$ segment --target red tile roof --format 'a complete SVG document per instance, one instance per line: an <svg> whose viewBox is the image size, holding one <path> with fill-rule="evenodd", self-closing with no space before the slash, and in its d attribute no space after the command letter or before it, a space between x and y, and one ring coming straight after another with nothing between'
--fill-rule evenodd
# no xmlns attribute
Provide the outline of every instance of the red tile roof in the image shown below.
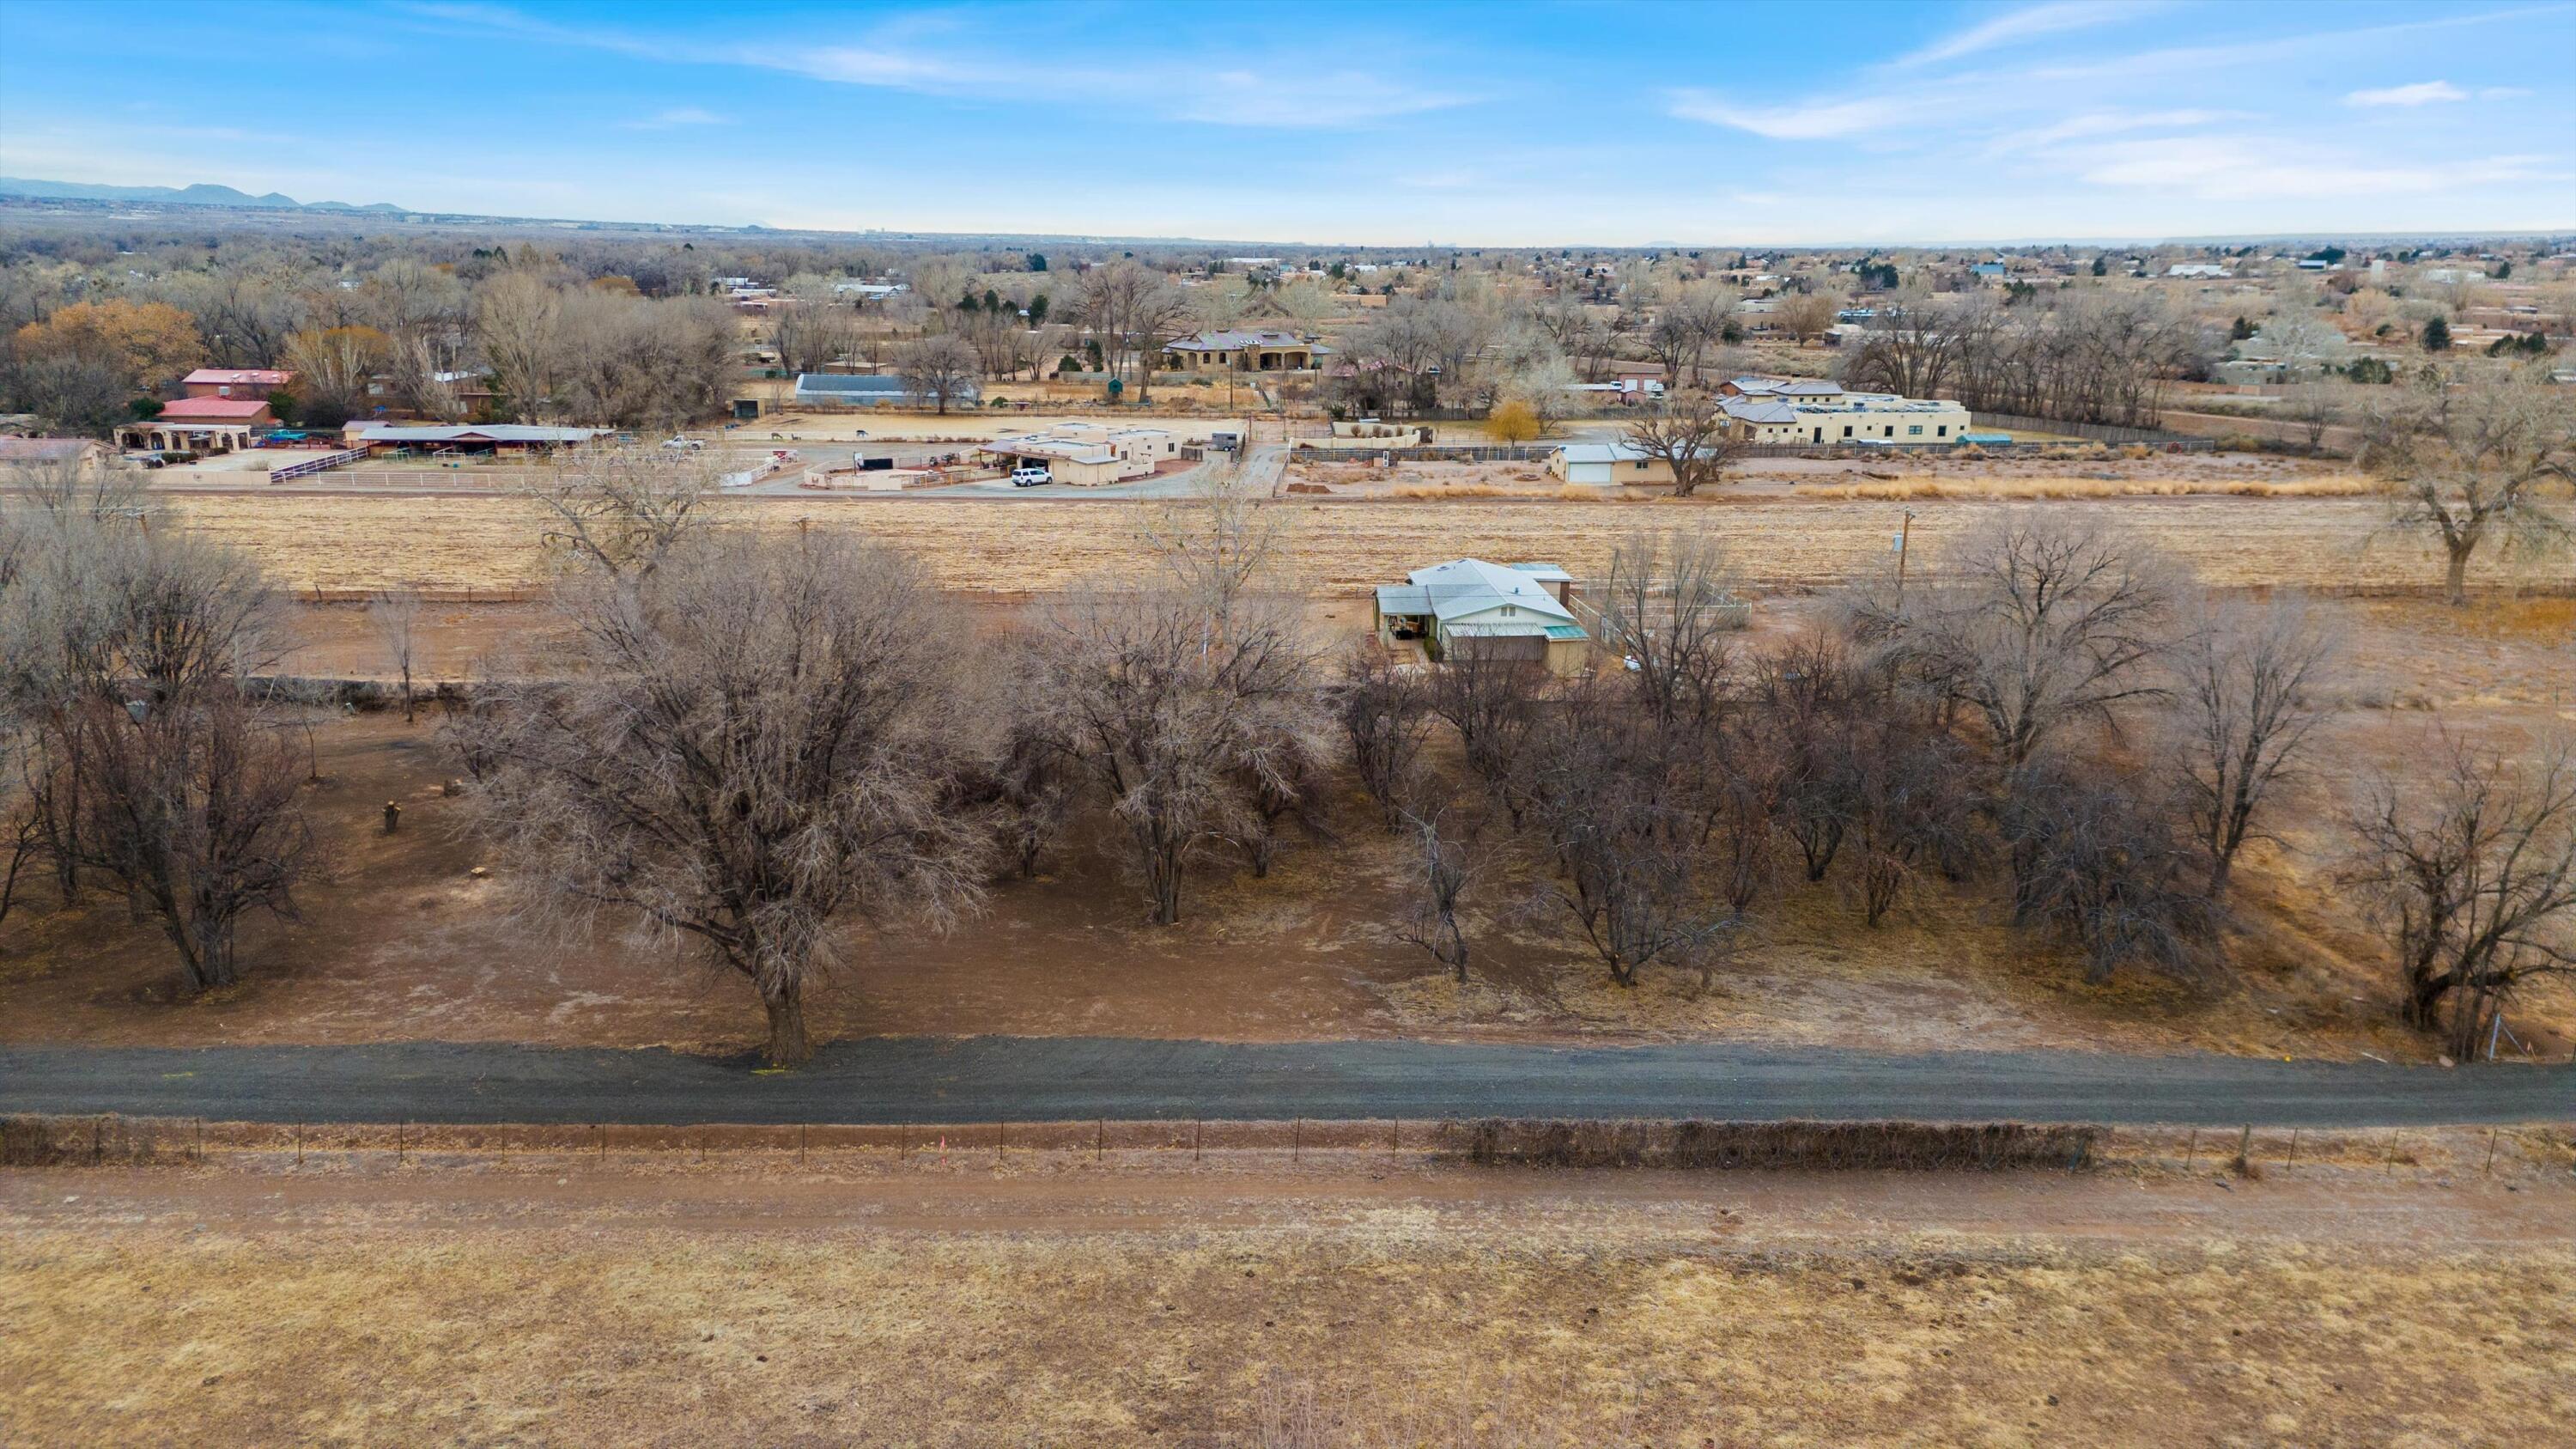
<svg viewBox="0 0 2576 1449"><path fill-rule="evenodd" d="M166 402L154 421L170 421L240 422L268 414L268 402L259 399L184 398Z"/></svg>
<svg viewBox="0 0 2576 1449"><path fill-rule="evenodd" d="M262 385L274 387L285 385L293 375L291 371L279 369L234 369L200 368L187 375L183 382L195 385Z"/></svg>

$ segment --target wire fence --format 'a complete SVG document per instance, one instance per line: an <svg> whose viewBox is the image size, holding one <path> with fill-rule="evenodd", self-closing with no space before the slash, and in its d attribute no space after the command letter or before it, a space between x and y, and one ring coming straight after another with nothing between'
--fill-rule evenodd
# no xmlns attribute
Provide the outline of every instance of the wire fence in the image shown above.
<svg viewBox="0 0 2576 1449"><path fill-rule="evenodd" d="M234 1165L266 1169L385 1164L430 1171L522 1157L556 1168L586 1162L602 1166L886 1164L958 1167L1096 1164L1169 1170L1235 1160L1345 1168L1362 1163L1688 1170L1939 1171L2121 1170L2266 1176L2304 1170L2442 1177L2576 1169L2576 1126L2321 1129L2305 1127L2110 1127L2080 1124L1472 1118L1338 1120L1195 1118L908 1124L679 1124L246 1123L191 1118L25 1114L0 1118L0 1168Z"/></svg>

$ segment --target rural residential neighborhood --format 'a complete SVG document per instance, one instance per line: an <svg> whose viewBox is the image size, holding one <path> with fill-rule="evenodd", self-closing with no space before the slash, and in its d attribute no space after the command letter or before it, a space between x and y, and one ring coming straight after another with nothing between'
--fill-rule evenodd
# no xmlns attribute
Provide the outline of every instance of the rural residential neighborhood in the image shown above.
<svg viewBox="0 0 2576 1449"><path fill-rule="evenodd" d="M1867 0L1790 15L1797 42L1748 48L1747 16L1679 4L824 7L13 0L0 6L0 1446L385 1444L1477 1446L2542 1445L2576 1424L2576 160L2566 7Z"/></svg>

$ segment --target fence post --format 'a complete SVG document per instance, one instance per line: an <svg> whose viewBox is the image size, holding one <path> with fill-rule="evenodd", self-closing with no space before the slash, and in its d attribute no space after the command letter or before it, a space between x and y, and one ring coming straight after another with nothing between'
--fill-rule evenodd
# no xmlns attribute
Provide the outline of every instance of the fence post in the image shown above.
<svg viewBox="0 0 2576 1449"><path fill-rule="evenodd" d="M2240 1148L2235 1160L2235 1165L2240 1174L2251 1168L2250 1155L2251 1129L2250 1123L2244 1126L2240 1140Z"/></svg>
<svg viewBox="0 0 2576 1449"><path fill-rule="evenodd" d="M2491 1177L2496 1148L2499 1129L2491 1127L2489 1150L2486 1156L2484 1175Z"/></svg>
<svg viewBox="0 0 2576 1449"><path fill-rule="evenodd" d="M2187 1142L2186 1158L2184 1168L2187 1173L2190 1169L2196 1149L2196 1126L2191 1132Z"/></svg>
<svg viewBox="0 0 2576 1449"><path fill-rule="evenodd" d="M1301 1162L1302 1130L1302 1117L1298 1117L1292 1124L1292 1165Z"/></svg>
<svg viewBox="0 0 2576 1449"><path fill-rule="evenodd" d="M1203 1119L1194 1119L1193 1148L1193 1159L1194 1165L1201 1160L1203 1133Z"/></svg>
<svg viewBox="0 0 2576 1449"><path fill-rule="evenodd" d="M1105 1145L1105 1117L1096 1120L1095 1153L1095 1163L1102 1162Z"/></svg>
<svg viewBox="0 0 2576 1449"><path fill-rule="evenodd" d="M296 1153L296 1165L300 1168L303 1164L304 1159L303 1140L303 1122L299 1119L296 1125L295 1133Z"/></svg>

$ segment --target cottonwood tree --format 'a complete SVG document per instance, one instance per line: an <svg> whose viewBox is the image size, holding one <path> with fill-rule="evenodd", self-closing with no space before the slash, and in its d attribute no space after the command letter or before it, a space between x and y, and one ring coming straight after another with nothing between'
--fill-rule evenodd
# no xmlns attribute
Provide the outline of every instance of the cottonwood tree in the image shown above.
<svg viewBox="0 0 2576 1449"><path fill-rule="evenodd" d="M2576 394L2531 371L2510 373L2428 370L2427 374L2374 407L2364 422L2363 464L2387 481L2393 502L2392 528L2437 538L2446 558L2445 598L2454 605L2466 603L2466 570L2474 554L2493 536L2503 554L2543 557L2562 554L2576 538L2576 525L2562 503L2576 472Z"/></svg>
<svg viewBox="0 0 2576 1449"><path fill-rule="evenodd" d="M828 278L805 278L805 285L791 288L791 295L770 313L771 341L779 356L781 371L791 375L818 371L858 351L860 330L857 310L840 302Z"/></svg>
<svg viewBox="0 0 2576 1449"><path fill-rule="evenodd" d="M1645 969L1660 964L1699 968L1705 980L1709 958L1743 922L1702 874L1711 817L1706 804L1728 784L1708 777L1710 761L1680 729L1638 714L1615 690L1595 681L1580 681L1554 705L1531 750L1530 813L1558 869L1543 892L1566 912L1618 986L1634 987Z"/></svg>
<svg viewBox="0 0 2576 1449"><path fill-rule="evenodd" d="M1462 761L1509 816L1515 829L1522 823L1528 804L1529 781L1525 778L1529 747L1540 718L1540 704L1550 690L1544 666L1479 649L1450 653L1433 672L1429 697L1430 710L1450 725L1458 738Z"/></svg>
<svg viewBox="0 0 2576 1449"><path fill-rule="evenodd" d="M914 401L933 401L938 413L944 416L953 402L972 399L980 372L980 361L971 345L961 338L944 334L915 341L897 350L896 372Z"/></svg>
<svg viewBox="0 0 2576 1449"><path fill-rule="evenodd" d="M380 591L370 597L367 607L369 624L375 635L385 664L398 675L405 723L415 721L414 669L419 649L419 624L423 603L419 590L406 587Z"/></svg>
<svg viewBox="0 0 2576 1449"><path fill-rule="evenodd" d="M1676 391L1622 430L1621 440L1643 456L1666 464L1675 480L1674 497L1691 497L1700 487L1722 483L1729 468L1740 457L1745 446L1716 395L1696 391Z"/></svg>
<svg viewBox="0 0 2576 1449"><path fill-rule="evenodd" d="M1443 831L1440 811L1426 818L1406 814L1403 821L1413 831L1416 850L1416 915L1397 930L1401 938L1424 949L1433 959L1453 972L1459 985L1468 982L1470 947L1458 919L1459 902L1478 871L1466 841L1457 831Z"/></svg>
<svg viewBox="0 0 2576 1449"><path fill-rule="evenodd" d="M69 900L81 871L104 873L137 908L156 915L181 960L183 984L192 991L237 980L236 930L241 918L257 910L292 915L292 887L304 871L311 842L295 797L305 771L281 737L242 696L242 679L273 664L281 648L275 595L248 558L177 530L148 534L126 518L74 511L32 518L38 566L18 574L4 598L12 711L21 724L24 831L40 839Z"/></svg>
<svg viewBox="0 0 2576 1449"><path fill-rule="evenodd" d="M1891 601L1864 604L1863 636L1887 642L1894 662L1932 692L1970 710L1984 724L1989 743L2007 774L2021 768L2048 739L2079 720L2108 721L2117 705L2161 698L2166 688L2149 667L2166 645L2176 587L2166 566L2142 544L2085 520L2024 509L1978 529L1943 552L1941 569L1899 612Z"/></svg>
<svg viewBox="0 0 2576 1449"><path fill-rule="evenodd" d="M1746 627L1747 609L1735 592L1736 580L1721 543L1707 533L1675 529L1659 533L1641 530L1626 535L1614 547L1599 594L1598 622L1602 647L1622 660L1640 704L1660 719L1712 722L1727 700L1734 663L1733 639Z"/></svg>
<svg viewBox="0 0 2576 1449"><path fill-rule="evenodd" d="M570 929L613 914L656 936L690 940L709 962L740 974L757 990L768 1018L767 1061L784 1067L809 1059L805 988L845 957L849 928L942 930L981 904L991 836L982 819L953 807L957 783L982 738L928 582L907 556L828 533L773 539L713 531L683 540L650 573L592 574L569 581L560 592L568 638L545 669L486 681L453 725L477 827L503 850L529 916Z"/></svg>
<svg viewBox="0 0 2576 1449"><path fill-rule="evenodd" d="M72 742L83 773L75 828L64 833L77 864L107 873L158 920L181 961L184 984L193 992L238 980L236 934L240 919L258 910L293 917L292 888L305 872L312 839L296 800L306 772L292 743L261 721L229 678L212 687L120 704L88 693L56 715L55 728Z"/></svg>
<svg viewBox="0 0 2576 1449"><path fill-rule="evenodd" d="M2217 603L2182 631L2168 659L2173 676L2170 754L2192 837L2203 855L2207 894L2214 900L2227 894L2236 857L2246 842L2262 834L2259 822L2278 792L2296 776L2327 713L2320 691L2342 652L2342 638L2303 600L2289 596L2265 604Z"/></svg>
<svg viewBox="0 0 2576 1449"><path fill-rule="evenodd" d="M1803 293L1784 299L1776 314L1779 323L1801 346L1830 330L1842 305L1836 297L1820 293Z"/></svg>
<svg viewBox="0 0 2576 1449"><path fill-rule="evenodd" d="M1189 299L1169 276L1128 258L1084 272L1075 302L1081 320L1104 347L1112 377L1134 377L1139 402L1148 400L1151 374L1164 343L1185 329L1193 316Z"/></svg>
<svg viewBox="0 0 2576 1449"><path fill-rule="evenodd" d="M2365 893L2397 953L2405 1020L2423 1030L2440 1030L2454 1059L2472 1060L2515 990L2538 976L2576 974L2576 745L2561 737L2546 742L2526 764L2450 742L2437 778L2426 784L2385 777L2369 789L2350 820L2357 844L2346 878Z"/></svg>
<svg viewBox="0 0 2576 1449"><path fill-rule="evenodd" d="M648 573L684 538L707 525L718 507L722 463L709 454L689 450L602 442L572 451L550 469L534 471L521 490L548 523L542 540L572 566L612 573Z"/></svg>
<svg viewBox="0 0 2576 1449"><path fill-rule="evenodd" d="M1155 923L1177 923L1187 870L1216 841L1248 841L1260 829L1261 792L1302 789L1288 771L1300 741L1314 730L1313 652L1303 635L1298 602L1266 584L1262 555L1238 551L1244 541L1264 536L1267 526L1231 511L1232 500L1210 500L1198 530L1164 533L1145 576L1076 589L1042 617L1032 638L1028 718L1099 794L1131 842Z"/></svg>
<svg viewBox="0 0 2576 1449"><path fill-rule="evenodd" d="M1960 361L1962 342L1956 304L1935 301L1929 292L1908 291L1880 301L1873 306L1874 315L1844 369L1844 382L1853 389L1886 391L1913 398L1932 398L1948 385Z"/></svg>
<svg viewBox="0 0 2576 1449"><path fill-rule="evenodd" d="M2057 936L2082 950L2089 979L2101 982L2125 964L2171 974L2190 974L2206 964L2215 921L2214 903L2195 873L2197 851L2172 812L2160 808L2152 784L2129 777L2105 759L2054 748L2024 762L2006 782L1997 821L2011 864L2011 908L2016 925Z"/></svg>
<svg viewBox="0 0 2576 1449"><path fill-rule="evenodd" d="M1934 879L1965 881L1982 866L1987 849L1979 815L1986 802L1985 782L1976 760L1941 724L1928 702L1901 690L1881 686L1860 692L1853 728L1843 739L1849 766L1839 794L1845 811L1844 830L1852 859L1845 888L1869 927L1877 928L1893 909Z"/></svg>
<svg viewBox="0 0 2576 1449"><path fill-rule="evenodd" d="M1432 723L1428 685L1420 668L1399 666L1386 648L1370 638L1346 657L1332 709L1342 730L1357 781L1378 810L1385 829L1393 834L1406 826L1424 768L1422 754Z"/></svg>

